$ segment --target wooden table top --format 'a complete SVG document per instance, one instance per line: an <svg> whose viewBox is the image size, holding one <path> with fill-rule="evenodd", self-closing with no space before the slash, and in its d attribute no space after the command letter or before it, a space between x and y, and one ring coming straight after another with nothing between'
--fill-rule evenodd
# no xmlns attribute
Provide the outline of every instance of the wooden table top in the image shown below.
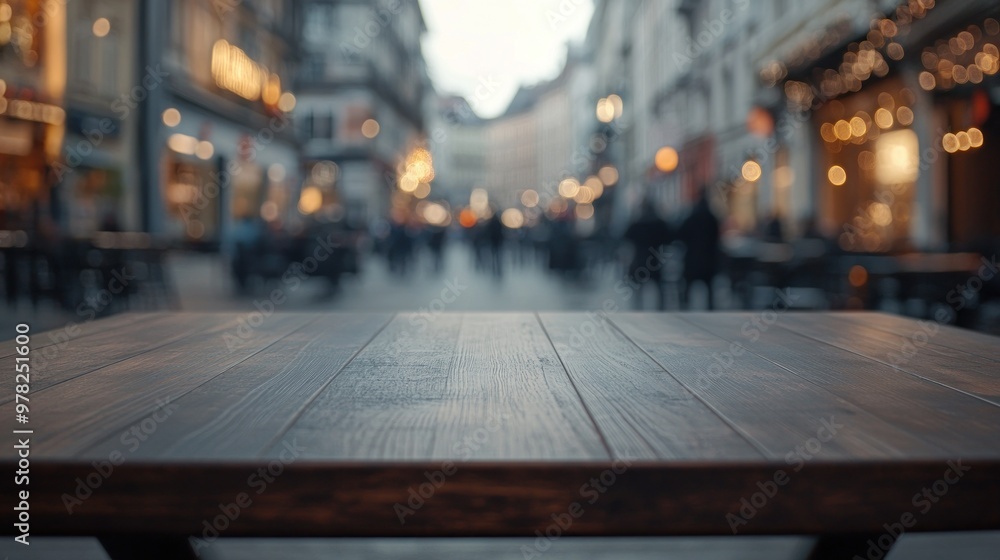
<svg viewBox="0 0 1000 560"><path fill-rule="evenodd" d="M226 535L534 535L566 511L574 514L566 534L625 535L872 532L912 511L919 522L910 530L999 529L1000 517L1000 338L882 314L764 313L677 314L491 313L438 314L276 314L261 321L255 314L133 313L80 325L65 342L66 329L32 335L32 373L30 394L32 530L39 534L92 534L96 532L201 534L204 523L245 493L252 501L226 529ZM13 391L0 395L4 417L16 429ZM14 341L0 343L3 363L13 363ZM13 470L17 451L4 445L4 467ZM943 479L946 495L919 497ZM4 491L14 492L13 477L4 476Z"/></svg>

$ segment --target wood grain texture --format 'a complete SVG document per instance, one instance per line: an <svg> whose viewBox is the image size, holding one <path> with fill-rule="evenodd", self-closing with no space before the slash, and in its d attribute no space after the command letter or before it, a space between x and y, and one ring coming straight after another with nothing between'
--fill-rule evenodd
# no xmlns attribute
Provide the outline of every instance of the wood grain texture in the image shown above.
<svg viewBox="0 0 1000 560"><path fill-rule="evenodd" d="M676 316L661 314L622 314L612 318L613 323L688 389L750 439L771 458L782 459L821 435L828 438L834 423L842 425L833 437L822 444L809 458L870 460L914 455L937 454L940 450L919 438L889 424L858 407L758 356L746 353L745 348L693 327ZM743 323L747 318L733 314L731 320Z"/></svg>
<svg viewBox="0 0 1000 560"><path fill-rule="evenodd" d="M134 452L123 446L120 436L112 436L85 450L80 456L102 458L117 450L126 453L130 460L152 458L169 461L172 456L190 459L244 459L258 456L279 437L297 416L334 377L391 319L391 314L346 314L324 315L306 328L299 329L174 401L180 412L164 422Z"/></svg>
<svg viewBox="0 0 1000 560"><path fill-rule="evenodd" d="M915 375L976 396L1000 407L1000 379L997 375L998 369L994 363L985 363L981 358L970 355L944 355L926 348L917 348L913 355L904 354L904 337L862 325L845 325L840 322L816 320L820 315L787 313L783 315L778 327L793 332L799 333L819 342L829 344L837 347L895 367L900 374ZM919 329L919 325L914 321L914 329Z"/></svg>
<svg viewBox="0 0 1000 560"><path fill-rule="evenodd" d="M892 333L909 340L914 344L928 347L933 351L950 355L949 350L967 356L976 356L994 362L1000 361L1000 337L939 323L933 320L922 320L915 323L912 319L884 313L844 313L827 313L830 319L850 322L855 325L859 324ZM927 335L925 341L921 335Z"/></svg>
<svg viewBox="0 0 1000 560"><path fill-rule="evenodd" d="M85 315L75 321L71 321L59 328L41 332L29 332L31 340L30 346L33 352L40 357L49 354L45 349L51 347L64 347L76 341L98 334L104 334L121 329L137 322L145 322L157 316L163 316L165 313L124 313L96 321L90 319ZM18 334L13 331L1 335L10 338L0 341L0 359L14 355L16 344L14 338Z"/></svg>
<svg viewBox="0 0 1000 560"><path fill-rule="evenodd" d="M316 315L274 315L255 328L240 331L242 318L231 322L211 336L197 333L157 349L111 365L46 389L31 393L32 415L44 428L35 431L34 444L46 450L49 457L70 458L97 442L120 435L133 424L150 418L174 400L293 332L317 320ZM0 406L0 414L14 415L13 402ZM6 449L2 456L11 457L14 449ZM227 340L240 342L228 347Z"/></svg>
<svg viewBox="0 0 1000 560"><path fill-rule="evenodd" d="M364 460L447 459L463 460L501 458L514 460L603 459L609 456L533 313L443 315L430 322L418 314L401 314L365 348L323 392L283 437L295 439L310 459Z"/></svg>
<svg viewBox="0 0 1000 560"><path fill-rule="evenodd" d="M890 366L826 344L816 344L806 336L775 328L758 331L759 337L752 339L744 338L740 331L742 322L733 321L733 316L707 313L683 314L683 320L726 340L743 343L749 351L857 406L891 424L925 440L940 450L924 457L971 457L1000 458L997 430L1000 425L1000 408L935 383L913 376L901 375Z"/></svg>
<svg viewBox="0 0 1000 560"><path fill-rule="evenodd" d="M82 339L73 339L66 343L49 347L52 351L45 358L33 360L31 391L38 391L165 345L195 334L210 331L236 319L236 314L181 314L159 314L143 320L140 328L134 328L136 323L128 323L99 332ZM2 395L0 399L0 405L14 400L13 395Z"/></svg>
<svg viewBox="0 0 1000 560"><path fill-rule="evenodd" d="M616 458L643 460L668 459L708 459L737 460L763 457L758 450L640 349L605 321L590 315L544 313L540 318L574 384Z"/></svg>
<svg viewBox="0 0 1000 560"><path fill-rule="evenodd" d="M553 516L568 516L570 511L582 512L557 534L578 536L645 535L732 535L727 514L738 516L743 501L762 491L758 487L789 467L783 463L658 462L654 463L530 462L471 463L463 465L401 523L396 512L430 471L441 468L437 462L377 463L330 463L301 461L285 465L260 494L247 480L269 463L169 464L130 462L121 465L85 503L68 515L61 501L62 484L93 472L90 463L40 464L33 471L32 534L152 533L203 536L205 527L243 494L252 501L226 529L222 536L533 536L554 526ZM962 461L959 468L969 468L936 503L926 502L921 493L953 468L945 461L884 462L816 462L798 472L743 525L737 525L739 535L880 532L909 512L917 521L907 532L958 530L996 530L1000 524L1000 463L993 461ZM13 490L13 477L2 477L0 487L8 496ZM8 523L2 530L9 533L14 527ZM13 469L7 461L0 468Z"/></svg>

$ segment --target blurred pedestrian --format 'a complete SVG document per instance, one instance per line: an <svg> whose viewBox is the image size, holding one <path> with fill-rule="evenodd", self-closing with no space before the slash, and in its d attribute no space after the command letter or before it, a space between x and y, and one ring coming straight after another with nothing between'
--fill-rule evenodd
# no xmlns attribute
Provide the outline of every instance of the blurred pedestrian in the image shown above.
<svg viewBox="0 0 1000 560"><path fill-rule="evenodd" d="M651 201L647 200L642 204L638 218L629 226L624 235L624 239L631 245L632 255L628 270L628 276L631 284L637 288L633 296L634 305L638 309L643 309L643 288L647 285L653 286L657 299L657 310L666 310L666 288L663 282L663 269L666 263L660 248L672 242L672 233L668 224L658 216Z"/></svg>
<svg viewBox="0 0 1000 560"><path fill-rule="evenodd" d="M428 239L428 246L432 255L434 272L438 273L442 272L444 265L444 249L447 231L445 227L435 226L430 228Z"/></svg>
<svg viewBox="0 0 1000 560"><path fill-rule="evenodd" d="M785 243L784 229L781 217L777 212L773 212L770 217L765 226L762 237L765 242L774 243Z"/></svg>
<svg viewBox="0 0 1000 560"><path fill-rule="evenodd" d="M502 253L504 238L504 233L499 211L495 211L489 220L486 225L486 236L488 244L491 272L498 277L502 276Z"/></svg>
<svg viewBox="0 0 1000 560"><path fill-rule="evenodd" d="M387 255L389 263L390 271L402 276L406 274L411 255L413 248L413 240L404 219L395 218L391 221L388 239Z"/></svg>
<svg viewBox="0 0 1000 560"><path fill-rule="evenodd" d="M691 289L695 282L701 282L706 285L708 297L708 309L714 309L714 297L713 280L717 272L720 248L720 224L710 207L707 187L701 187L698 200L691 212L681 225L679 238L686 248L683 273L685 284L682 295L685 306L689 306Z"/></svg>

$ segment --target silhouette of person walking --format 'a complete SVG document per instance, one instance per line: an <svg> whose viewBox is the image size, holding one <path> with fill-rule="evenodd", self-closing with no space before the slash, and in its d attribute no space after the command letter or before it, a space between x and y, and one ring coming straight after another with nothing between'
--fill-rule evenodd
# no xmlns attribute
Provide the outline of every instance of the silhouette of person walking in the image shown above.
<svg viewBox="0 0 1000 560"><path fill-rule="evenodd" d="M663 283L663 270L665 263L659 248L672 242L672 233L668 224L658 216L651 202L646 200L642 205L639 217L629 226L624 235L625 240L631 244L633 250L628 272L630 283L637 288L633 298L636 309L643 309L643 288L647 285L653 286L657 297L657 308L663 311L666 307L666 289Z"/></svg>
<svg viewBox="0 0 1000 560"><path fill-rule="evenodd" d="M686 248L684 259L684 274L685 286L682 293L685 306L689 306L691 289L695 282L703 282L707 288L709 309L714 309L714 297L713 280L717 272L720 246L720 225L709 204L707 187L701 187L699 194L699 198L693 209L680 228L679 237Z"/></svg>
<svg viewBox="0 0 1000 560"><path fill-rule="evenodd" d="M499 211L495 211L493 215L486 224L486 236L488 245L491 271L495 276L500 277L502 274L502 248L504 240L504 233Z"/></svg>

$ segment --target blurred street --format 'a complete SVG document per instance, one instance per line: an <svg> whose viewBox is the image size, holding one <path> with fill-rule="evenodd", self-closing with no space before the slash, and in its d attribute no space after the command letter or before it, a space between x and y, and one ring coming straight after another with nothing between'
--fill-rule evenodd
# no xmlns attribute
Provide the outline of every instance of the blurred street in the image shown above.
<svg viewBox="0 0 1000 560"><path fill-rule="evenodd" d="M568 283L545 272L537 263L516 264L508 262L509 272L499 278L471 266L471 256L466 248L452 245L447 251L444 270L434 271L429 261L421 261L404 277L392 274L385 259L373 257L364 260L362 274L343 277L340 288L331 293L322 278L308 278L297 288L283 287L282 292L287 294L288 301L278 306L281 310L380 311L431 311L432 303L437 311L573 310L598 309L606 298L620 299L613 292L614 278L610 269L596 270L588 278ZM245 299L233 297L232 283L224 263L211 256L196 254L176 254L170 260L171 275L176 279L181 308L185 310L238 311L253 305ZM268 298L267 290L262 286L258 295L250 299L260 301Z"/></svg>

